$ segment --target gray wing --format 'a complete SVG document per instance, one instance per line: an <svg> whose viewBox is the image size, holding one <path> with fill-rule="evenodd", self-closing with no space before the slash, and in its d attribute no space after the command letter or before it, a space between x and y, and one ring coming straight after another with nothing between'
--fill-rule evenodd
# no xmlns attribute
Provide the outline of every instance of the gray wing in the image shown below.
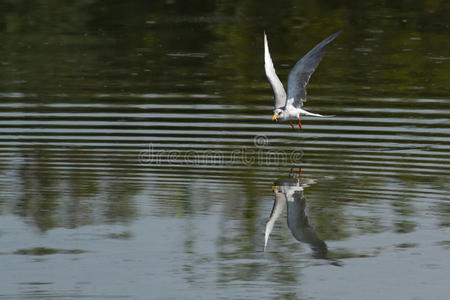
<svg viewBox="0 0 450 300"><path fill-rule="evenodd" d="M291 71L288 77L288 86L287 105L292 105L295 107L301 107L306 100L306 86L312 74L320 62L325 52L326 46L342 32L340 31L330 36L317 45L311 50L302 58L298 61Z"/></svg>
<svg viewBox="0 0 450 300"><path fill-rule="evenodd" d="M286 103L286 93L284 88L282 84L275 71L268 47L267 37L264 32L264 40L265 56L264 54L265 62L265 72L271 86L273 90L274 96L274 108L284 107Z"/></svg>

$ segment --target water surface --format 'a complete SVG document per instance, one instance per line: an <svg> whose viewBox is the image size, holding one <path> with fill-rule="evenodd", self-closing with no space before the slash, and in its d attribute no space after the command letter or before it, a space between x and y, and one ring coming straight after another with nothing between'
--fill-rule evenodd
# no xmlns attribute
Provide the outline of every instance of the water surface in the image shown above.
<svg viewBox="0 0 450 300"><path fill-rule="evenodd" d="M444 299L448 297L450 201L449 193L450 157L450 82L448 5L443 1L427 2L407 1L401 5L371 2L344 5L333 1L306 2L282 1L276 9L270 1L237 3L202 1L189 4L179 1L126 2L82 1L70 6L44 1L29 3L11 1L1 6L5 18L0 26L0 187L0 297L6 299L41 298L156 299L200 298L375 299ZM337 117L324 119L304 118L302 131L271 122L272 94L263 69L263 30L267 32L276 69L283 83L295 62L319 41L341 28L344 32L331 44L309 84L307 110ZM290 187L277 205L276 193L282 185ZM268 221L272 227L265 246Z"/></svg>

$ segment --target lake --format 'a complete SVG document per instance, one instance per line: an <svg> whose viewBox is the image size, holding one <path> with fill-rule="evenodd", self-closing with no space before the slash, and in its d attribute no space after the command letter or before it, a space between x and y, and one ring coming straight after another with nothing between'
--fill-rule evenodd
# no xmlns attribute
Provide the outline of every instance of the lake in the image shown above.
<svg viewBox="0 0 450 300"><path fill-rule="evenodd" d="M0 299L180 299L447 299L450 264L450 74L449 4L444 1L405 1L400 3L323 1L209 1L79 1L69 5L54 1L13 1L0 4L3 17L0 23L0 121ZM303 117L303 130L272 121L273 95L264 72L263 32L267 33L273 63L285 87L290 68L312 47L337 30L344 30L330 45L308 86L307 111L335 116L331 118Z"/></svg>

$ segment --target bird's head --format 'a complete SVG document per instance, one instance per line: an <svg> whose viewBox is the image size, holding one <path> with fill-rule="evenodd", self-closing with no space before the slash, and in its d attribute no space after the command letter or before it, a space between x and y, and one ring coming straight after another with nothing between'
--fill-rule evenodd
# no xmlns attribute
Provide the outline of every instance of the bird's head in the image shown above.
<svg viewBox="0 0 450 300"><path fill-rule="evenodd" d="M274 120L278 121L278 118L282 116L283 112L283 110L279 108L277 108L273 110L273 116L272 120Z"/></svg>

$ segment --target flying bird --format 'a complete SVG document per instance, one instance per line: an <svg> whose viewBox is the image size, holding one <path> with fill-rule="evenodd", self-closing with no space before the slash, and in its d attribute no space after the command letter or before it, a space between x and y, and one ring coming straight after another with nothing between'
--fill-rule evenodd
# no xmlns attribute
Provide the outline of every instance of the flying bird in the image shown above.
<svg viewBox="0 0 450 300"><path fill-rule="evenodd" d="M291 120L298 120L299 129L302 129L300 115L304 115L322 117L329 117L320 114L312 113L302 109L304 102L306 102L306 86L312 74L320 62L325 52L326 46L342 32L340 31L333 34L318 44L296 63L289 74L287 86L287 96L283 86L275 71L269 50L266 34L264 32L265 64L265 72L274 93L274 103L273 116L272 120L279 120L283 121L288 120L293 129L294 125Z"/></svg>

